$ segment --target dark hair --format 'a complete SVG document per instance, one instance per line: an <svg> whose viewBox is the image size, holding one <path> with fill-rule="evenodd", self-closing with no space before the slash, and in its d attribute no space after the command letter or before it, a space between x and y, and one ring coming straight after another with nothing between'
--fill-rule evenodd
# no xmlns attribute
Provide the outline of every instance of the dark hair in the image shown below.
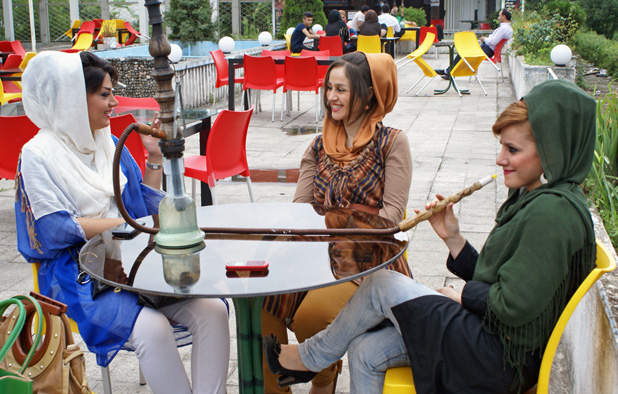
<svg viewBox="0 0 618 394"><path fill-rule="evenodd" d="M352 52L344 55L340 57L331 64L325 76L323 94L323 101L328 117L332 116L332 111L328 103L328 92L327 88L332 70L337 67L343 67L350 84L350 109L356 108L357 101L361 103L361 108L370 107L366 110L361 111L355 118L351 118L352 112L351 110L348 115L348 121L354 121L360 117L365 112L372 112L377 104L376 96L371 93L372 81L370 68L365 55L360 52Z"/></svg>
<svg viewBox="0 0 618 394"><path fill-rule="evenodd" d="M103 83L105 76L109 75L114 86L118 80L118 76L116 71L112 65L107 60L100 58L92 53L83 51L84 52L80 52L80 57L82 64L86 88L86 92L89 94L93 94L99 91Z"/></svg>
<svg viewBox="0 0 618 394"><path fill-rule="evenodd" d="M512 18L511 12L505 8L501 10L503 16L509 21L511 21L511 16Z"/></svg>
<svg viewBox="0 0 618 394"><path fill-rule="evenodd" d="M522 100L512 103L503 110L492 127L492 131L495 136L499 136L504 128L509 126L521 124L529 121L527 106L526 102Z"/></svg>
<svg viewBox="0 0 618 394"><path fill-rule="evenodd" d="M382 11L382 13L387 14L390 12L390 8L388 4L384 4L381 9Z"/></svg>
<svg viewBox="0 0 618 394"><path fill-rule="evenodd" d="M313 18L314 16L314 14L312 12L308 11L304 13L303 18L303 19L308 18Z"/></svg>
<svg viewBox="0 0 618 394"><path fill-rule="evenodd" d="M364 5L360 8L360 12L363 13L367 12L366 11L370 10L370 7L368 5Z"/></svg>
<svg viewBox="0 0 618 394"><path fill-rule="evenodd" d="M378 17L376 12L373 10L368 10L365 16L365 22L376 22L378 21Z"/></svg>

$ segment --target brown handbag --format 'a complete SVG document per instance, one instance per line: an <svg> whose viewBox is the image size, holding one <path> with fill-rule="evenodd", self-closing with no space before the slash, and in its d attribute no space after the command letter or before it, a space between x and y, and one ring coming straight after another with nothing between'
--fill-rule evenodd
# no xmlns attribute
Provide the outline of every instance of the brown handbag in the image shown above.
<svg viewBox="0 0 618 394"><path fill-rule="evenodd" d="M68 306L36 293L29 293L40 302L45 326L44 337L27 367L23 375L33 381L33 394L89 394L90 392L87 381L84 355L80 348L75 344L68 318L65 313ZM17 372L26 360L26 356L32 345L31 328L36 314L33 305L28 301L23 301L26 311L26 322L17 340L0 365L4 369ZM11 315L0 324L0 345L5 343L15 323L13 315L19 311L14 311Z"/></svg>

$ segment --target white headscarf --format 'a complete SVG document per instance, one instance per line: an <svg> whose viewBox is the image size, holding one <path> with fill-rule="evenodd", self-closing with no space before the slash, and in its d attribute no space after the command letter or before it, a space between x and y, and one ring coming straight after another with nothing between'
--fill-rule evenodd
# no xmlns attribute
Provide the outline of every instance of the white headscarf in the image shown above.
<svg viewBox="0 0 618 394"><path fill-rule="evenodd" d="M59 52L47 51L39 54L31 60L22 77L22 98L26 115L42 130L23 147L21 169L24 185L35 220L56 211L66 211L77 217L118 217L118 211L113 199L112 164L115 147L108 127L91 132L88 115L85 79L79 53L70 54ZM127 182L121 171L120 176L121 190Z"/></svg>

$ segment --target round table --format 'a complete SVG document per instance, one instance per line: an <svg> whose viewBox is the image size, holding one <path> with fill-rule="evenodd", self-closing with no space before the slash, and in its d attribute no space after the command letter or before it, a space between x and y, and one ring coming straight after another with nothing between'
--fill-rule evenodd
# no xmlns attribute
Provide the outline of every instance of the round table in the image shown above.
<svg viewBox="0 0 618 394"><path fill-rule="evenodd" d="M310 236L236 235L206 234L205 247L194 254L199 257L199 263L186 272L176 274L175 278L165 278L162 255L155 251L151 235L142 233L130 240L115 240L104 242L105 237L98 235L87 242L80 252L80 267L93 278L111 286L149 296L233 298L237 317L237 332L240 392L245 393L263 393L263 381L261 359L261 326L260 315L264 296L302 291L329 286L351 280L357 280L396 261L406 248L408 239L404 232L390 236ZM314 229L337 228L389 228L395 226L391 222L376 215L350 209L327 207L308 204L277 203L261 204L236 204L199 207L197 211L198 223L204 227L281 228L305 228ZM225 268L229 261L256 261L268 261L269 269L261 271L230 271ZM153 218L146 217L147 225L153 224Z"/></svg>

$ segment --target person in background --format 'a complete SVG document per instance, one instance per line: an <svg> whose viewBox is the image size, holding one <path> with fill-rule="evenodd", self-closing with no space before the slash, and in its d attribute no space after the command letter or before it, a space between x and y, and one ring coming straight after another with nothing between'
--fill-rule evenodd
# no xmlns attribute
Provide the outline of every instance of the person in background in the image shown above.
<svg viewBox="0 0 618 394"><path fill-rule="evenodd" d="M121 260L115 251L119 249L108 230L125 225L116 205L112 183L112 164L116 141L110 131L110 115L118 102L112 93L118 74L108 62L89 52L69 54L55 51L43 51L31 60L22 78L24 111L40 130L37 135L24 145L18 166L15 209L18 249L29 263L41 262L38 275L40 293L68 305L67 315L77 323L80 334L100 366L107 366L128 340L133 345L145 378L153 393L170 394L226 393L230 341L227 305L224 300L203 298L166 300L158 305L148 304L135 293L106 288L94 294L94 280L79 281L81 271L77 261L81 247L90 239L100 234L103 244L111 250L109 260ZM127 149L123 149L120 161L120 182L123 200L130 215L135 218L156 214L163 193L158 190L161 184L162 158L157 139L139 134L149 155L144 177ZM191 382L188 377L177 347L169 318L184 325L192 335L191 366ZM155 115L152 127L160 127ZM120 278L126 280L126 273L121 273Z"/></svg>
<svg viewBox="0 0 618 394"><path fill-rule="evenodd" d="M317 34L310 33L309 29L312 24L313 20L313 13L308 11L303 14L303 22L297 25L290 39L291 53L300 53L303 49L315 51L318 48L311 47L304 45L305 39L318 39L320 36Z"/></svg>
<svg viewBox="0 0 618 394"><path fill-rule="evenodd" d="M489 36L480 38L481 44L481 48L490 58L494 56L494 51L498 43L502 40L512 38L513 32L511 25L511 13L506 8L499 11L498 21L500 22L500 26ZM442 79L449 80L450 68L445 69L439 69L435 70L437 74L442 76ZM456 65L461 59L458 54L453 61L453 65Z"/></svg>
<svg viewBox="0 0 618 394"><path fill-rule="evenodd" d="M394 109L398 97L396 65L389 54L369 54L354 52L341 56L331 64L325 77L323 99L326 111L322 134L314 139L303 156L300 166L300 175L294 197L294 203L311 203L328 207L343 207L376 214L398 224L403 218L408 199L412 173L412 163L409 142L403 131L384 126L383 118ZM287 344L286 326L294 332L300 343L329 325L359 286L355 282L347 282L330 287L279 296L266 297L262 314L262 335L274 334ZM330 394L335 392L337 375L341 370L341 360L334 360L313 378L310 394ZM290 387L276 388L276 378L264 365L265 394L290 393ZM401 272L402 276L410 277L411 273L405 258L401 258L388 268ZM291 382L280 382L280 386L287 386Z"/></svg>
<svg viewBox="0 0 618 394"><path fill-rule="evenodd" d="M364 22L366 13L371 9L368 5L363 5L360 10L360 11L355 14L349 25L351 34L352 33L358 35L362 26Z"/></svg>
<svg viewBox="0 0 618 394"><path fill-rule="evenodd" d="M326 25L324 30L327 36L339 36L342 41L343 54L348 52L348 47L347 45L350 41L350 36L348 28L346 23L342 20L340 12L336 10L332 10L328 17L328 24Z"/></svg>
<svg viewBox="0 0 618 394"><path fill-rule="evenodd" d="M385 37L387 29L385 24L379 24L377 14L372 10L368 10L365 16L365 20L360 30L359 35L363 35L370 36L377 35L381 37Z"/></svg>
<svg viewBox="0 0 618 394"><path fill-rule="evenodd" d="M387 29L390 27L393 29L393 33L396 37L402 34L401 27L398 20L394 16L390 14L390 8L388 4L384 4L382 7L382 12L377 21L381 24L386 25Z"/></svg>
<svg viewBox="0 0 618 394"><path fill-rule="evenodd" d="M534 87L524 98L509 105L500 115L491 129L503 146L495 162L502 167L508 196L496 215L496 223L479 253L466 239L461 231L451 203L429 219L432 228L449 250L447 268L466 282L460 292L451 286L433 290L394 271L382 270L368 276L336 318L325 330L297 345L283 345L278 352L276 337L263 337L265 357L270 368L283 379L301 381L338 359L347 351L350 368L350 392L356 394L373 394L382 392L386 370L393 367L411 366L416 392L448 394L463 393L505 394L525 393L537 383L542 355L555 325L568 302L595 265L596 247L594 228L587 201L580 187L590 171L595 149L596 107L595 100L572 83L562 80L550 80ZM437 199L425 205L429 210L445 197L437 195Z"/></svg>

